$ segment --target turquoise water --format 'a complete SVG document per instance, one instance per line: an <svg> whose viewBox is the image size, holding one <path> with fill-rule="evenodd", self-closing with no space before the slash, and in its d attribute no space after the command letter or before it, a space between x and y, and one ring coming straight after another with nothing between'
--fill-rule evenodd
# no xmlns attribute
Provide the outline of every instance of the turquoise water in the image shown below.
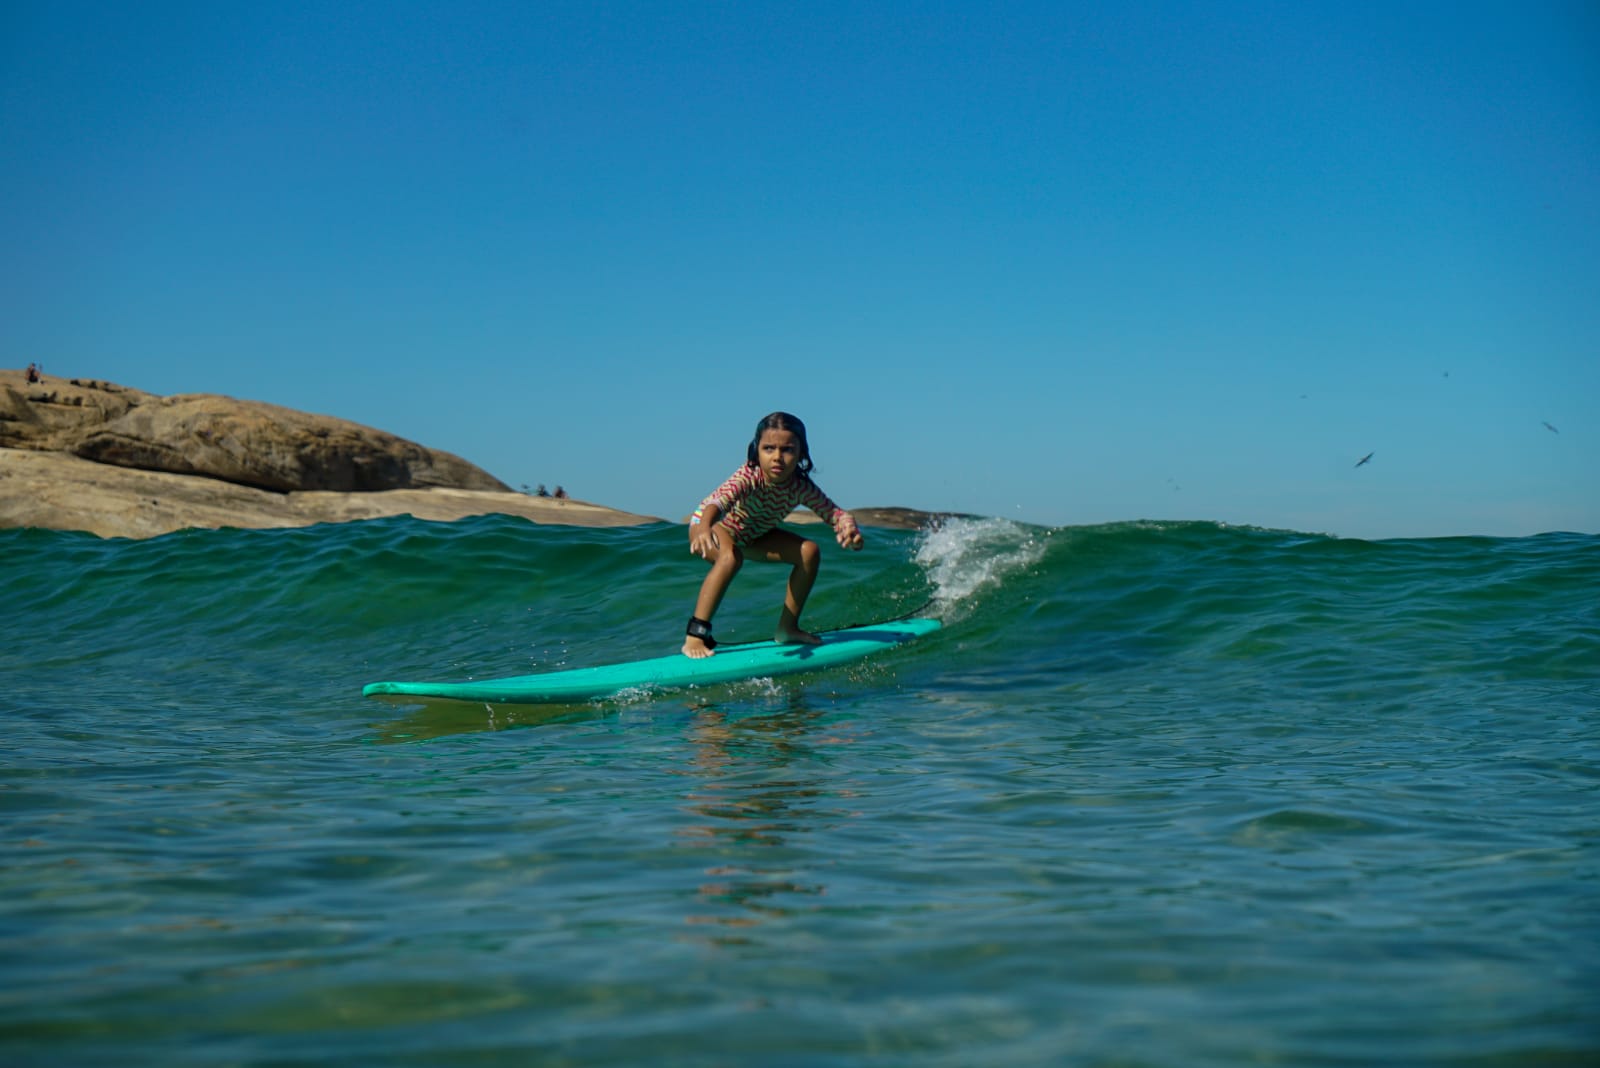
<svg viewBox="0 0 1600 1068"><path fill-rule="evenodd" d="M829 551L806 621L819 628L931 612L946 629L849 670L587 706L550 708L388 704L359 696L369 680L503 676L672 651L702 572L676 527L576 530L490 517L446 525L399 519L297 530L190 532L139 543L40 531L1 531L0 662L0 1061L8 1065L1543 1065L1594 1064L1600 1047L1600 537L1365 542L1192 523L1049 529L963 519L929 535L874 531L863 554ZM767 637L782 589L780 568L749 566L716 621L724 640Z"/></svg>

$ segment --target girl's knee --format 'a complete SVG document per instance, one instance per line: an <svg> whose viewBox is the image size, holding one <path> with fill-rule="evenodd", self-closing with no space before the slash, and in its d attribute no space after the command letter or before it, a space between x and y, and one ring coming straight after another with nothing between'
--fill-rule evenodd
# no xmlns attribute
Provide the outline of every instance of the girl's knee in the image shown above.
<svg viewBox="0 0 1600 1068"><path fill-rule="evenodd" d="M820 565L821 557L821 550L817 542L810 539L803 539L800 546L800 565L808 571L816 571Z"/></svg>

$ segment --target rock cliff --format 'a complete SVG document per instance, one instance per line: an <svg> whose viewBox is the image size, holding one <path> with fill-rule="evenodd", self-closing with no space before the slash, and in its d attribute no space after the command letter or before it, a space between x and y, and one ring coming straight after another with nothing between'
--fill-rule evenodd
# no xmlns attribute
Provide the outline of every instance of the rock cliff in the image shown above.
<svg viewBox="0 0 1600 1068"><path fill-rule="evenodd" d="M436 488L510 492L510 487L459 457L341 419L212 394L157 395L98 380L48 378L38 383L26 383L24 371L0 371L0 447L60 452L119 467L205 477L275 492L315 491L356 492Z"/></svg>
<svg viewBox="0 0 1600 1068"><path fill-rule="evenodd" d="M0 370L0 526L86 531L104 537L146 538L188 528L256 528L289 527L407 514L442 522L479 514L509 514L548 524L591 526L638 525L662 520L568 498L529 497L457 456L341 419L212 394L156 395L105 381L48 377L29 383L23 370ZM936 521L942 516L903 508L854 508L862 525L910 529ZM816 520L808 511L789 517L797 523Z"/></svg>
<svg viewBox="0 0 1600 1068"><path fill-rule="evenodd" d="M107 537L149 537L189 528L256 528L287 527L407 514L438 521L495 513L523 516L541 523L594 526L643 524L656 519L571 499L534 498L518 492L459 457L345 420L211 394L162 396L99 380L46 378L30 383L24 370L0 370L0 526L84 531Z"/></svg>

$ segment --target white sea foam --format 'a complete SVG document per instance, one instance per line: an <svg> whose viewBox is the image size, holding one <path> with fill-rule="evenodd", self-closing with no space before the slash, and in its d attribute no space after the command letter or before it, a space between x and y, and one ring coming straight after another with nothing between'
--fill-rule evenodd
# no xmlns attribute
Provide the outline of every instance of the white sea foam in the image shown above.
<svg viewBox="0 0 1600 1068"><path fill-rule="evenodd" d="M1036 564L1044 554L1049 531L1027 526L1004 518L953 518L927 530L918 539L914 560L924 570L934 591L933 600L935 614L947 619L978 591L1001 584L1006 578Z"/></svg>

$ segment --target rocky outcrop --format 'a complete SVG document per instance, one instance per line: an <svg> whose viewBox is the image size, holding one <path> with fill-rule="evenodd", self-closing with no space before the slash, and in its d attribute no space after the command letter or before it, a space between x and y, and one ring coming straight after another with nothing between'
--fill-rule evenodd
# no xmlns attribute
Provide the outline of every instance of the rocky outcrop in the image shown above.
<svg viewBox="0 0 1600 1068"><path fill-rule="evenodd" d="M278 493L211 478L108 466L65 453L0 448L0 529L23 527L84 531L104 537L148 538L185 529L234 527L244 529L294 527L405 515L433 521L451 521L475 515L500 514L519 516L544 524L596 527L646 524L660 520L571 499L539 498L520 493L445 488L392 490L368 493L313 491Z"/></svg>
<svg viewBox="0 0 1600 1068"><path fill-rule="evenodd" d="M85 531L105 537L145 538L189 528L256 528L289 527L408 514L421 519L447 521L482 514L518 515L542 523L601 527L644 524L662 520L567 498L532 497L518 493L461 458L359 424L267 404L208 394L161 396L99 380L47 378L30 384L22 370L0 370L0 528L30 527ZM910 529L934 524L947 515L900 508L854 508L861 525ZM808 511L789 517L794 522L820 522Z"/></svg>
<svg viewBox="0 0 1600 1068"><path fill-rule="evenodd" d="M27 383L22 371L0 371L0 447L70 453L84 459L126 468L205 477L279 493L306 491L359 492L437 488L510 492L510 487L454 454L428 448L388 433L341 419L212 394L160 396L102 381L75 379Z"/></svg>
<svg viewBox="0 0 1600 1068"><path fill-rule="evenodd" d="M932 512L902 507L857 507L848 510L860 526L870 528L920 530L941 526L946 520L958 518L976 518L965 513L945 512ZM785 519L786 523L803 525L810 524L819 524L823 521L811 511L801 509L790 513Z"/></svg>

